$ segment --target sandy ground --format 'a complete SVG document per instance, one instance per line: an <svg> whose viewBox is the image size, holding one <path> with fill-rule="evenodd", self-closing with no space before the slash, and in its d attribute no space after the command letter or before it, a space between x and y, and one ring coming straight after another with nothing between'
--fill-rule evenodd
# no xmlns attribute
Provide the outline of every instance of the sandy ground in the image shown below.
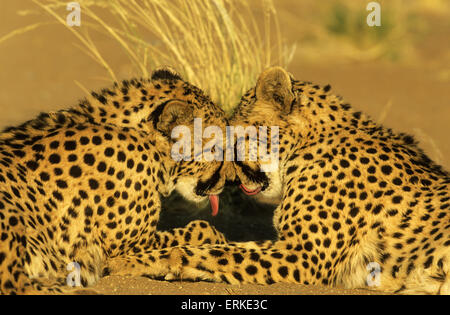
<svg viewBox="0 0 450 315"><path fill-rule="evenodd" d="M375 119L383 121L386 126L415 135L421 142L424 149L435 160L450 170L450 144L448 137L450 130L450 92L448 80L439 75L440 71L449 68L448 61L450 47L448 22L433 21L431 33L417 44L420 51L421 62L409 64L395 64L378 61L346 63L331 60L312 64L295 57L289 69L297 78L324 84L330 83L336 93L341 95L356 108L369 114ZM105 85L99 77L104 77L104 71L73 45L75 39L61 26L55 24L13 39L0 45L0 128L30 119L40 112L60 109L69 106L82 97L83 93L73 80L79 81L94 90ZM163 282L140 278L114 277L103 278L94 289L103 294L217 294L221 295L264 294L376 294L372 291L317 287L283 284L267 286L250 285L236 286L207 283ZM0 13L0 36L20 27L36 21L35 17L18 17L16 11L31 8L30 0L2 2ZM107 60L118 69L119 76L126 77L130 75L123 56L106 37L95 36L100 48L108 51ZM296 35L295 28L297 16L302 13L290 7L290 1L277 1L283 29L293 30L286 33L288 39L295 40Z"/></svg>
<svg viewBox="0 0 450 315"><path fill-rule="evenodd" d="M321 286L312 286L293 284L275 284L268 286L246 284L238 286L219 283L187 282L173 282L159 281L143 278L129 277L109 276L100 280L98 284L91 288L101 294L112 295L375 295L384 294L377 291L365 290L366 289L351 290L340 288L332 288Z"/></svg>

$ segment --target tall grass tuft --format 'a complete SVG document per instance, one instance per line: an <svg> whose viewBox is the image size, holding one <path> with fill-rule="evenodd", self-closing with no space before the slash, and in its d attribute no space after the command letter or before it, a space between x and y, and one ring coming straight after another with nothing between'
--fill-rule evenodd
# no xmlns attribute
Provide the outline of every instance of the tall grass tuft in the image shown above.
<svg viewBox="0 0 450 315"><path fill-rule="evenodd" d="M67 0L30 0L36 4L38 9L25 12L25 14L49 14L53 19L62 24L78 39L83 51L104 68L110 80L117 81L117 69L107 62L107 52L101 51L89 33L100 32L107 35L119 45L127 56L135 76L148 77L152 69L161 65L170 65L182 73L185 79L205 90L225 111L231 112L244 92L254 84L258 75L264 68L274 65L287 66L294 53L295 47L285 45L282 39L275 7L272 0L263 0L260 16L256 16L250 2L233 0L80 0L82 18L81 27L71 27L66 24L66 10ZM27 29L17 30L16 33L34 29L34 25Z"/></svg>

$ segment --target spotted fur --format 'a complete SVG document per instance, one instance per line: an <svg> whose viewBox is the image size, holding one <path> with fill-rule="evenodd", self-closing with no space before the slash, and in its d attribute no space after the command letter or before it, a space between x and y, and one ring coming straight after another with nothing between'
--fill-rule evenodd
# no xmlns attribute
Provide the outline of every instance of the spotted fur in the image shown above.
<svg viewBox="0 0 450 315"><path fill-rule="evenodd" d="M223 162L187 161L175 162L171 157L171 129L177 121L192 127L191 117L202 117L204 125L226 126L226 120L223 112L198 88L182 80L180 76L167 67L154 72L151 79L136 79L116 83L113 87L93 93L78 105L68 110L44 114L19 126L5 129L0 136L0 294L71 292L66 284L67 266L74 261L81 267L81 282L83 286L94 284L102 275L109 259L129 255L139 255L149 249L158 249L183 244L220 244L225 242L224 236L204 221L194 221L185 228L167 232L156 231L161 204L160 194L167 196L175 189L188 199L196 202L204 200L210 194L219 194L225 181Z"/></svg>
<svg viewBox="0 0 450 315"><path fill-rule="evenodd" d="M274 214L273 222L279 237L275 242L195 246L180 246L162 254L158 251L148 252L149 259L158 261L156 271L170 278L199 279L237 284L246 283L268 284L282 282L363 288L402 293L450 294L450 175L429 159L410 136L396 133L372 121L365 115L355 111L339 97L330 92L330 87L296 80L281 68L271 68L261 75L256 86L243 97L233 119L234 124L246 126L280 126L280 166L277 172L263 174L259 171L262 163L245 161L236 164L237 174L248 191L262 188L260 195L279 199L280 203Z"/></svg>

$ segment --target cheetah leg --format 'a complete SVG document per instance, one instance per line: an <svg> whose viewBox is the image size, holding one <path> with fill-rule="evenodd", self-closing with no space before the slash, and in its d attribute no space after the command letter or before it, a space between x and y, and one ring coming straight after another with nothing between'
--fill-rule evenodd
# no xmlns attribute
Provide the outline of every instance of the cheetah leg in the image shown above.
<svg viewBox="0 0 450 315"><path fill-rule="evenodd" d="M186 227L173 229L172 231L157 231L154 237L155 240L151 247L153 249L160 249L182 245L192 245L197 246L207 244L226 244L227 242L225 236L207 222L202 220L196 220L189 223Z"/></svg>
<svg viewBox="0 0 450 315"><path fill-rule="evenodd" d="M26 242L24 236L10 231L8 237L3 238L3 233L0 245L0 294L5 295L26 294L33 295L54 294L73 293L74 291L67 287L64 287L64 281L48 281L36 279L30 279L25 271L24 267L26 256L26 252L24 244Z"/></svg>
<svg viewBox="0 0 450 315"><path fill-rule="evenodd" d="M59 286L47 285L41 283L37 280L30 279L26 273L24 267L26 258L30 258L26 254L26 241L24 225L14 216L18 212L11 210L6 210L3 203L0 202L3 208L0 212L0 226L2 227L0 235L0 295L33 294L59 293Z"/></svg>
<svg viewBox="0 0 450 315"><path fill-rule="evenodd" d="M94 294L95 292L89 289L74 287L70 287L67 283L66 272L50 278L34 278L30 277L27 265L32 261L34 253L38 251L36 248L31 251L26 248L30 248L29 233L25 232L24 224L20 221L10 220L12 216L8 211L0 212L0 218L5 219L0 221L0 226L3 227L0 233L0 295L9 295L22 294L35 295L58 294ZM9 224L4 223L9 222Z"/></svg>
<svg viewBox="0 0 450 315"><path fill-rule="evenodd" d="M236 284L250 283L267 284L278 282L305 283L319 283L318 279L312 276L310 270L303 268L301 254L293 250L288 250L278 244L271 246L261 247L258 243L252 242L245 243L235 243L235 245L206 245L201 247L189 246L180 246L158 251L147 251L137 256L127 256L111 262L110 266L113 274L143 276L155 278L164 278L168 280L178 279L183 280L203 280Z"/></svg>

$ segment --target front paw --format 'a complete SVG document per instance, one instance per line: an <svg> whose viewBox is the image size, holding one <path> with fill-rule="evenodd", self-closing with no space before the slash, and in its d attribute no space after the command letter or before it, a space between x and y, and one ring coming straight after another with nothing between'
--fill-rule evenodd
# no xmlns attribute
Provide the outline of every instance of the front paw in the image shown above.
<svg viewBox="0 0 450 315"><path fill-rule="evenodd" d="M142 254L116 257L109 259L104 269L104 270L108 270L108 274L112 275L129 276L141 276L153 278L164 278L171 273L173 279L182 272L181 271L184 262L183 258L183 252L177 248L171 248L169 249L148 251Z"/></svg>
<svg viewBox="0 0 450 315"><path fill-rule="evenodd" d="M167 281L171 281L180 280L178 276L172 273L169 273L165 275L164 280Z"/></svg>

